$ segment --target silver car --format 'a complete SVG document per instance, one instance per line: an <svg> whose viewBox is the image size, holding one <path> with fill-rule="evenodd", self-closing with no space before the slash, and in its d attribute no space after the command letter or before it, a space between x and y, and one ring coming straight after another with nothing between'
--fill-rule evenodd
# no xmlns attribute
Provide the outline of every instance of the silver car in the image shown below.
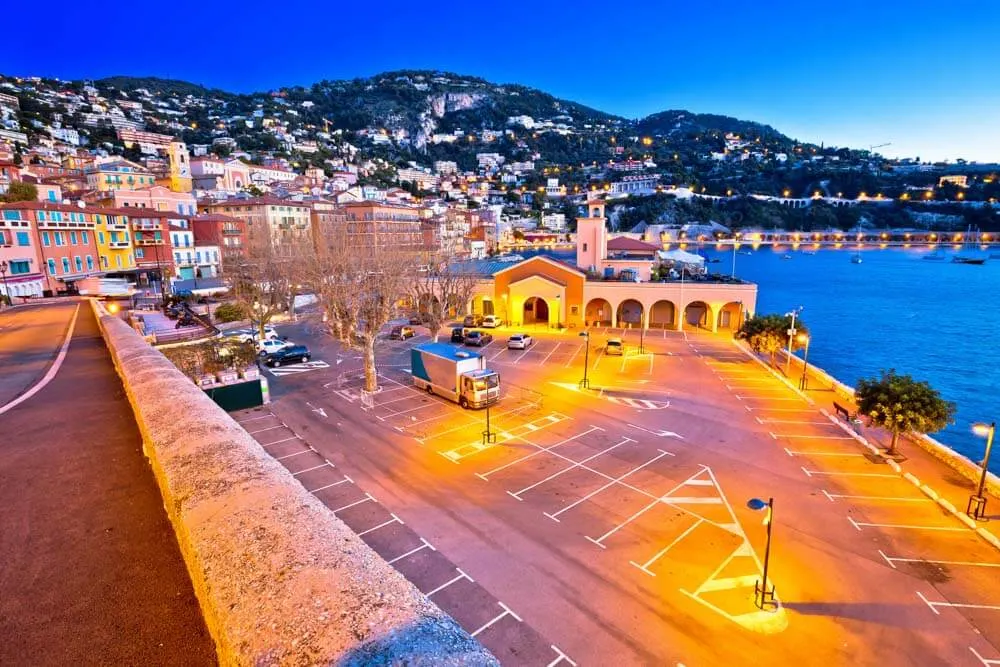
<svg viewBox="0 0 1000 667"><path fill-rule="evenodd" d="M518 349L525 350L533 345L533 340L530 335L518 333L512 335L508 338L507 345L508 349Z"/></svg>

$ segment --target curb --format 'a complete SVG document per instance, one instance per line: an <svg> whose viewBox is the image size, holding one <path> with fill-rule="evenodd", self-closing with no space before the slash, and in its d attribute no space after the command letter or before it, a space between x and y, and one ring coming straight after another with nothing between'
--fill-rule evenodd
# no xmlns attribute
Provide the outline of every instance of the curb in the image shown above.
<svg viewBox="0 0 1000 667"><path fill-rule="evenodd" d="M888 458L865 438L856 432L823 408L819 408L820 413L827 417L830 421L873 453L881 458L896 472L939 505L943 509L977 534L992 546L1000 550L1000 539L987 529L978 526L977 522L962 512L958 511L954 504L942 497L931 487L923 483L910 472L906 472L898 462ZM767 370L811 405L816 406L815 401L805 394L772 368L766 364L755 354L738 341L733 340L734 345Z"/></svg>

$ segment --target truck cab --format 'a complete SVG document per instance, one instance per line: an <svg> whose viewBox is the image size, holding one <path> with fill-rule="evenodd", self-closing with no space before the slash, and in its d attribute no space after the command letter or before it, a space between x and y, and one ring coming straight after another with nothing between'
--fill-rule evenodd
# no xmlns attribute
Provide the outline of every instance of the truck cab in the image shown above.
<svg viewBox="0 0 1000 667"><path fill-rule="evenodd" d="M486 369L467 372L462 375L460 403L463 407L479 408L496 402L499 398L500 387L498 374L494 371Z"/></svg>
<svg viewBox="0 0 1000 667"><path fill-rule="evenodd" d="M496 371L486 368L484 356L442 343L427 343L411 348L411 370L414 386L457 403L464 408L479 408L494 404L500 397L500 378Z"/></svg>

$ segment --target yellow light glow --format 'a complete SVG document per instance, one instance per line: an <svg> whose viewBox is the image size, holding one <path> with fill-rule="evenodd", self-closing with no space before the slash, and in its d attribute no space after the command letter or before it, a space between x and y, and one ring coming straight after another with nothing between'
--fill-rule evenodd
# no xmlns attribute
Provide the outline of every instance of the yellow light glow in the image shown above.
<svg viewBox="0 0 1000 667"><path fill-rule="evenodd" d="M796 339L800 344L804 344L808 342L810 337L806 334L801 333L797 335Z"/></svg>
<svg viewBox="0 0 1000 667"><path fill-rule="evenodd" d="M983 423L977 423L973 425L972 430L973 433L981 437L987 437L992 429L991 425Z"/></svg>
<svg viewBox="0 0 1000 667"><path fill-rule="evenodd" d="M112 314L118 313L119 309L119 308L118 304L114 303L110 303L107 307L108 312Z"/></svg>

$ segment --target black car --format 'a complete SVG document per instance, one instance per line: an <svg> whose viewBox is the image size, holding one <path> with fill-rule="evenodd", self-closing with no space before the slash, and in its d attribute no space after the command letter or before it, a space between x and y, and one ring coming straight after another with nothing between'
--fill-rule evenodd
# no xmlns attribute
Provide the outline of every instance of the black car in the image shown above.
<svg viewBox="0 0 1000 667"><path fill-rule="evenodd" d="M292 345L269 354L264 357L264 363L271 367L279 367L284 364L309 361L311 354L308 348L302 345Z"/></svg>
<svg viewBox="0 0 1000 667"><path fill-rule="evenodd" d="M450 340L454 343L464 343L465 339L465 331L463 327L454 327L451 331L451 336Z"/></svg>

